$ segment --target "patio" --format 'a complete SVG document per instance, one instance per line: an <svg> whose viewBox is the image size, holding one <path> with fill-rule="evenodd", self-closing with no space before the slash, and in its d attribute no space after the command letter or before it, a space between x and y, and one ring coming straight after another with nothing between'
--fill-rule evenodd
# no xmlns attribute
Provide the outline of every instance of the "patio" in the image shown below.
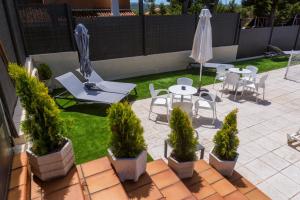
<svg viewBox="0 0 300 200"><path fill-rule="evenodd" d="M300 87L299 83L283 79L285 69L280 69L267 72L269 76L267 80L266 101L260 101L257 105L254 98L245 94L241 99L239 95L237 101L233 101L233 95L225 94L217 104L217 113L218 119L214 127L211 124L211 112L207 113L200 110L202 117L194 120L194 127L199 135L199 141L205 148L205 160L208 160L208 154L213 145L212 138L219 128L225 115L235 108L239 108L238 117L238 125L240 142L238 163L235 170L242 175L273 199L300 199L300 154L296 147L288 146L286 133L295 133L299 129L300 113ZM141 120L145 131L144 134L148 147L148 153L156 160L164 157L164 141L170 132L170 128L166 122L165 116L152 114L150 121L148 118L150 99L135 101L132 106L135 112ZM209 86L204 86L212 92L214 90L210 84ZM155 110L153 111L165 114L165 110ZM220 89L222 85L216 84L215 89Z"/></svg>

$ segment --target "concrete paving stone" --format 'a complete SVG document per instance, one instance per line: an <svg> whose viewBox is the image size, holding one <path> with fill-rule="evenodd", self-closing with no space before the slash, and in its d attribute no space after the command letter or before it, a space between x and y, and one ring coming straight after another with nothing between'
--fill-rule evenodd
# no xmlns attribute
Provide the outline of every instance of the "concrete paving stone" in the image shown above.
<svg viewBox="0 0 300 200"><path fill-rule="evenodd" d="M287 135L283 133L278 130L278 131L273 132L273 133L266 136L268 138L281 146L284 145L288 144L287 143Z"/></svg>
<svg viewBox="0 0 300 200"><path fill-rule="evenodd" d="M241 150L245 150L255 157L259 157L263 155L269 151L259 145L253 141L248 143L247 144L240 147Z"/></svg>
<svg viewBox="0 0 300 200"><path fill-rule="evenodd" d="M299 184L300 186L300 168L294 165L292 165L290 166L285 169L281 171L281 173L291 179L295 182Z"/></svg>
<svg viewBox="0 0 300 200"><path fill-rule="evenodd" d="M265 136L260 138L255 141L253 141L262 147L268 150L268 151L272 151L280 147L281 145L282 144L278 143L271 139Z"/></svg>
<svg viewBox="0 0 300 200"><path fill-rule="evenodd" d="M300 161L297 162L293 164L299 168L300 168Z"/></svg>
<svg viewBox="0 0 300 200"><path fill-rule="evenodd" d="M272 152L268 152L270 153L265 154L259 158L259 160L267 164L271 167L278 171L280 171L287 167L291 165L292 164L287 161L281 158Z"/></svg>
<svg viewBox="0 0 300 200"><path fill-rule="evenodd" d="M299 200L300 198L300 193L297 194L290 199L292 200Z"/></svg>
<svg viewBox="0 0 300 200"><path fill-rule="evenodd" d="M289 198L275 188L270 184L265 181L257 185L257 189L258 188L263 191L264 191L266 195L267 195L273 200L288 200Z"/></svg>
<svg viewBox="0 0 300 200"><path fill-rule="evenodd" d="M277 174L269 178L266 182L267 183L271 185L277 190L281 193L289 198L293 197L295 195L300 192L300 185L296 183L287 177L283 175L280 173Z"/></svg>
<svg viewBox="0 0 300 200"><path fill-rule="evenodd" d="M291 163L294 163L300 160L300 153L296 150L291 147L287 146L283 146L278 149L274 150L273 152L280 157Z"/></svg>
<svg viewBox="0 0 300 200"><path fill-rule="evenodd" d="M272 176L273 175L277 173L277 171L273 169L273 168L257 159L254 160L245 165L246 168L250 170L257 176L263 180L267 179L267 178Z"/></svg>
<svg viewBox="0 0 300 200"><path fill-rule="evenodd" d="M247 151L243 149L239 148L238 151L239 155L238 159L238 163L240 163L242 165L246 164L255 159L255 156L250 153Z"/></svg>
<svg viewBox="0 0 300 200"><path fill-rule="evenodd" d="M236 171L239 173L253 184L256 185L262 182L263 180L250 170L247 168L243 166L242 167L236 168Z"/></svg>
<svg viewBox="0 0 300 200"><path fill-rule="evenodd" d="M254 129L246 128L247 129L243 129L241 132L240 130L238 136L243 135L245 135L249 141L252 141L262 137L263 135L255 130Z"/></svg>

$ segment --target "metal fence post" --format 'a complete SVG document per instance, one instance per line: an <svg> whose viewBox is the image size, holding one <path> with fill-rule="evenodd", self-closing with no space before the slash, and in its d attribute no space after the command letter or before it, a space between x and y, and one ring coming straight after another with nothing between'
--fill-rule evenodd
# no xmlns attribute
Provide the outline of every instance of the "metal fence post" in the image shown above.
<svg viewBox="0 0 300 200"><path fill-rule="evenodd" d="M273 23L271 28L270 35L268 43L268 45L270 45L272 40L273 33L274 27L274 23Z"/></svg>
<svg viewBox="0 0 300 200"><path fill-rule="evenodd" d="M143 45L142 43L143 47L142 46L143 50L143 55L147 55L146 48L147 43L146 42L146 34L145 36L146 32L146 16L144 15L142 15L142 35Z"/></svg>
<svg viewBox="0 0 300 200"><path fill-rule="evenodd" d="M294 50L296 50L298 41L300 36L299 37L300 33L300 24L299 26L296 38L295 43L293 49Z"/></svg>
<svg viewBox="0 0 300 200"><path fill-rule="evenodd" d="M68 26L70 35L70 39L72 46L72 48L75 52L76 48L75 43L74 41L73 28L74 28L73 23L73 18L72 11L69 5L68 4L64 4L66 12L66 17L68 22Z"/></svg>
<svg viewBox="0 0 300 200"><path fill-rule="evenodd" d="M240 14L239 12L236 23L236 27L234 39L233 43L234 45L238 45L239 44L239 40L241 28L241 23Z"/></svg>

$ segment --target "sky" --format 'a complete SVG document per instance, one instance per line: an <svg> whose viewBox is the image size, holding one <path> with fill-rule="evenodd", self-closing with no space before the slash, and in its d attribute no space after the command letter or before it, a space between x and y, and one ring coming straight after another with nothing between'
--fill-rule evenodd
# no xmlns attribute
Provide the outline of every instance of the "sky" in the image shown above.
<svg viewBox="0 0 300 200"><path fill-rule="evenodd" d="M158 4L162 2L163 2L163 3L167 1L165 0L156 0L157 5ZM219 0L224 3L228 3L230 1L228 0ZM129 0L132 2L138 2L138 0ZM236 3L241 3L241 0L236 0Z"/></svg>

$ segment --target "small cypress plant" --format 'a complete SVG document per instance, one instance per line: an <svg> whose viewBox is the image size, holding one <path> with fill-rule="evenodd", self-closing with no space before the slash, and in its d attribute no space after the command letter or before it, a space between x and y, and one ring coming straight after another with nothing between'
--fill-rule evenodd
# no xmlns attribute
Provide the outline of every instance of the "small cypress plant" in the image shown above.
<svg viewBox="0 0 300 200"><path fill-rule="evenodd" d="M45 155L60 150L66 142L63 136L65 132L65 126L64 121L60 118L59 113L60 112L54 101L48 94L48 90L46 86L35 77L31 77L26 71L24 67L18 65L10 62L9 67L9 74L14 81L17 95L20 97L21 104L26 111L25 119L22 123L22 129L27 137L32 143L31 151L35 154L39 156Z"/></svg>
<svg viewBox="0 0 300 200"><path fill-rule="evenodd" d="M219 157L220 159L225 160L231 161L234 160L237 155L237 149L239 145L239 140L237 136L238 131L237 128L237 113L238 111L239 110L235 109L229 113L225 118L224 123L222 127L216 134L213 139L215 146L213 150L213 153Z"/></svg>
<svg viewBox="0 0 300 200"><path fill-rule="evenodd" d="M49 66L48 65L43 63L44 64L41 64L37 67L38 73L40 80L49 80L52 76L52 72Z"/></svg>
<svg viewBox="0 0 300 200"><path fill-rule="evenodd" d="M177 160L179 162L186 162L195 160L196 156L195 150L196 151L197 140L194 134L194 131L190 120L188 114L181 110L181 109L177 107L173 109L170 120L171 132L169 135L169 140L171 145L173 149L171 156Z"/></svg>
<svg viewBox="0 0 300 200"><path fill-rule="evenodd" d="M124 103L120 103L114 104L109 108L108 113L108 117L112 134L110 145L112 152L116 158L134 158L138 156L142 151L146 149L145 141L143 135L143 128L140 121L132 110L130 105L126 102Z"/></svg>

